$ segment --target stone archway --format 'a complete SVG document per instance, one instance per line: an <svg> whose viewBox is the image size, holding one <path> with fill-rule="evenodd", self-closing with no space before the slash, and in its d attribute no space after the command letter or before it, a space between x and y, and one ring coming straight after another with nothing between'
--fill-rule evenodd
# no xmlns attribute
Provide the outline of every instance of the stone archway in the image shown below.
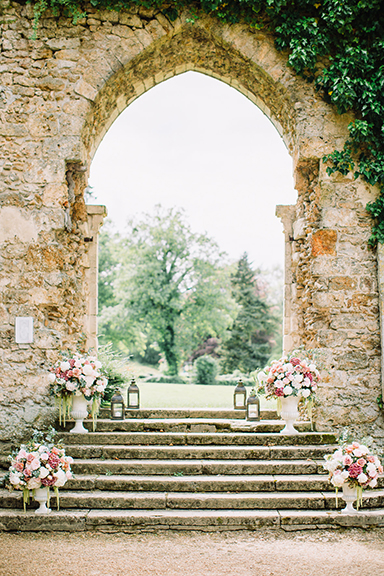
<svg viewBox="0 0 384 576"><path fill-rule="evenodd" d="M92 337L90 294L89 258L92 254L92 233L87 220L100 218L102 213L88 216L83 197L89 166L97 146L116 117L142 93L171 76L192 70L208 74L236 88L263 110L281 134L293 159L298 205L280 212L286 221L286 237L291 267L287 282L290 306L288 336L289 346L301 345L322 348L326 367L317 422L322 427L359 423L360 429L384 437L384 424L375 401L380 389L380 341L376 258L367 246L371 223L364 206L375 197L375 191L363 183L342 176L328 177L321 160L323 155L342 145L347 135L348 117L341 117L303 80L295 76L286 64L286 56L276 51L271 37L262 32L251 32L243 25L225 25L206 17L192 24L182 17L172 24L163 15L143 9L133 14L93 11L77 25L49 15L41 21L38 41L28 41L32 13L29 6L13 8L5 26L2 58L1 114L2 180L3 194L0 215L0 241L2 245L2 300L0 306L3 396L2 427L22 434L28 425L50 415L46 394L46 369L62 348L75 347L80 341ZM14 343L14 321L20 315L34 318L34 342L25 344Z"/></svg>

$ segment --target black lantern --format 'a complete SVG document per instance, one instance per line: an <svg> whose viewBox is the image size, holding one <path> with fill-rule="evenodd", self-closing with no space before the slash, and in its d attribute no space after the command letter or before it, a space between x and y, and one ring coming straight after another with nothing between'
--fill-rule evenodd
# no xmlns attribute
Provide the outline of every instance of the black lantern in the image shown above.
<svg viewBox="0 0 384 576"><path fill-rule="evenodd" d="M237 410L245 410L246 408L246 390L242 380L239 380L237 385L234 391L234 409Z"/></svg>
<svg viewBox="0 0 384 576"><path fill-rule="evenodd" d="M124 419L125 411L125 407L123 398L120 392L121 391L116 390L111 400L111 404L110 408L111 412L110 414L110 418L116 420L122 420Z"/></svg>
<svg viewBox="0 0 384 576"><path fill-rule="evenodd" d="M247 400L247 420L252 421L256 421L260 420L260 401L256 393L255 389L251 389L250 395Z"/></svg>
<svg viewBox="0 0 384 576"><path fill-rule="evenodd" d="M135 381L135 379L132 379L130 385L128 389L127 398L127 408L130 409L139 409L140 405L139 400L139 389Z"/></svg>

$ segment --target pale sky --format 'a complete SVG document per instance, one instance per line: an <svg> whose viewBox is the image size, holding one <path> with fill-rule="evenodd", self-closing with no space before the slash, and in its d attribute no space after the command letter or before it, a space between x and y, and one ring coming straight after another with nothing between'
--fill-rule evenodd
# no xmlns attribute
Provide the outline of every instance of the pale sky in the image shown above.
<svg viewBox="0 0 384 576"><path fill-rule="evenodd" d="M295 204L297 196L292 180L292 161L280 136L268 118L250 101L238 91L215 79L195 72L187 72L155 86L132 103L116 120L101 143L92 163L90 181L96 199L90 202L105 205L117 229L123 231L127 218L145 212L152 212L154 205L159 204L166 208L183 207L193 232L205 232L219 244L221 250L227 252L231 260L238 260L245 250L254 267L270 268L277 264L283 265L284 246L281 221L275 216L275 204Z"/></svg>

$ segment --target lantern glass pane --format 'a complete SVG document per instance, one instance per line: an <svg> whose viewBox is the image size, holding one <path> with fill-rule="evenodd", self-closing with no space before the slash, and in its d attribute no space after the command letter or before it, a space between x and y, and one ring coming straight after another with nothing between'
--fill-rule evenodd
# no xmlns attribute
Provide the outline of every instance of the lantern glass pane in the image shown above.
<svg viewBox="0 0 384 576"><path fill-rule="evenodd" d="M235 397L235 405L236 407L240 407L244 406L244 398L243 394L236 394Z"/></svg>
<svg viewBox="0 0 384 576"><path fill-rule="evenodd" d="M115 404L113 405L112 406L112 413L113 417L118 418L122 418L123 414L123 405L121 404Z"/></svg>
<svg viewBox="0 0 384 576"><path fill-rule="evenodd" d="M248 407L248 413L250 417L258 418L258 405L256 404L249 404Z"/></svg>
<svg viewBox="0 0 384 576"><path fill-rule="evenodd" d="M129 404L130 406L134 405L134 406L138 405L138 393L136 392L130 392L129 395Z"/></svg>

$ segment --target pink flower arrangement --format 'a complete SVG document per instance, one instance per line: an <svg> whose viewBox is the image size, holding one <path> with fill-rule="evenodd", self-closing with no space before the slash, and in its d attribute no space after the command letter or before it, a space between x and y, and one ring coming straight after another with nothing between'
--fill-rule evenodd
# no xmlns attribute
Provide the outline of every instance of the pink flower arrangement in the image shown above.
<svg viewBox="0 0 384 576"><path fill-rule="evenodd" d="M329 481L337 488L342 487L345 482L351 487L360 487L363 489L376 487L378 475L383 473L383 468L378 457L370 453L368 447L357 442L352 443L338 447L336 451L331 455L324 456L326 461L323 466L329 473Z"/></svg>
<svg viewBox="0 0 384 576"><path fill-rule="evenodd" d="M65 421L71 410L73 395L79 396L83 395L85 399L92 402L91 412L93 421L93 429L95 429L96 423L96 418L99 410L101 398L103 397L108 381L103 371L102 364L95 356L75 354L69 358L65 357L57 362L50 370L50 394L55 396L59 409L59 416L60 424Z"/></svg>
<svg viewBox="0 0 384 576"><path fill-rule="evenodd" d="M333 454L324 456L326 462L322 465L329 473L329 481L335 486L336 492L336 507L337 505L337 493L339 488L346 484L351 488L357 488L357 509L362 502L362 493L364 489L376 487L378 476L383 473L383 467L378 457L370 453L369 448L365 445L355 441L354 442L340 446L336 450Z"/></svg>
<svg viewBox="0 0 384 576"><path fill-rule="evenodd" d="M264 392L267 399L273 399L286 398L290 396L298 396L307 400L315 396L320 376L315 364L306 359L301 359L296 351L291 354L286 356L278 360L273 361L270 366L257 374L258 379L260 384L259 391Z"/></svg>
<svg viewBox="0 0 384 576"><path fill-rule="evenodd" d="M29 501L29 492L42 487L53 487L56 493L59 488L65 485L66 481L72 478L71 467L73 460L70 456L66 456L64 449L51 445L41 444L31 441L26 445L22 445L16 455L10 456L11 464L7 477L7 485L10 490L14 489L23 491L24 510L27 501Z"/></svg>
<svg viewBox="0 0 384 576"><path fill-rule="evenodd" d="M78 395L83 394L88 401L94 398L101 398L104 394L108 381L103 372L101 363L95 356L82 356L76 353L72 358L64 358L56 363L51 369L50 380L50 394L62 398L68 397L74 394Z"/></svg>

